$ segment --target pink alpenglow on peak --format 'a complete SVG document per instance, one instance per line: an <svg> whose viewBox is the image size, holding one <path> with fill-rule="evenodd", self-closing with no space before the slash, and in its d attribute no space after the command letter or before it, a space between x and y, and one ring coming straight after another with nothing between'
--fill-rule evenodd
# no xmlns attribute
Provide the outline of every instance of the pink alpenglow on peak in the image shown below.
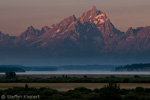
<svg viewBox="0 0 150 100"><path fill-rule="evenodd" d="M150 55L150 47L149 43L150 39L150 27L140 27L135 29L131 28L129 28L127 32L122 32L115 27L107 16L106 14L99 10L98 11L94 5L90 10L84 12L82 16L78 18L75 17L75 15L69 16L70 17L64 19L58 23L51 26L51 27L47 26L43 26L41 30L36 29L32 26L28 27L26 31L25 31L18 36L12 36L6 35L1 32L0 33L0 47L1 47L7 50L7 51L16 49L19 50L24 50L24 52L22 53L29 51L34 54L37 50L37 53L42 52L41 54L43 55L56 56L73 56L71 57L78 56L86 57L93 56L91 57L96 56L100 57L106 55L125 55L132 54L136 55L140 54L141 55L148 52Z"/></svg>

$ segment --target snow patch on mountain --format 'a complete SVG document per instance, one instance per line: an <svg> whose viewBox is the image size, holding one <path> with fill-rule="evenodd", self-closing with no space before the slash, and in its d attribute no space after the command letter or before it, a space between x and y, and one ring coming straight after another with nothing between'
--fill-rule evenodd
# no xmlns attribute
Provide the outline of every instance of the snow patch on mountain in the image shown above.
<svg viewBox="0 0 150 100"><path fill-rule="evenodd" d="M57 33L60 32L60 28L59 30L58 28Z"/></svg>
<svg viewBox="0 0 150 100"><path fill-rule="evenodd" d="M105 21L109 20L107 16L103 13L98 15L94 18L94 23L97 24L101 24L105 23Z"/></svg>
<svg viewBox="0 0 150 100"><path fill-rule="evenodd" d="M25 40L28 40L32 37L26 37Z"/></svg>

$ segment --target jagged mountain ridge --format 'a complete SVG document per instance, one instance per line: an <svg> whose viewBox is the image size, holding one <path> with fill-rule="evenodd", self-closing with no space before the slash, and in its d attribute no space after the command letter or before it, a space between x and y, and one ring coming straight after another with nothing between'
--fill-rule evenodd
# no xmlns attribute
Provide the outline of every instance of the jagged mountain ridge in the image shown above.
<svg viewBox="0 0 150 100"><path fill-rule="evenodd" d="M84 12L82 16L78 18L77 18L73 15L61 21L61 22L51 26L52 27L45 26L40 30L36 29L32 26L28 27L28 29L17 37L14 37L0 33L0 47L12 49L20 48L23 49L27 49L32 51L35 52L34 50L43 50L46 54L49 53L54 56L65 55L72 55L79 56L83 55L90 56L100 56L103 54L122 54L131 53L148 52L150 49L150 43L149 45L150 37L150 27L141 27L136 29L130 28L126 32L122 32L117 29L111 22L109 18L106 15L106 14L98 10L97 10L95 6L94 5L90 11Z"/></svg>

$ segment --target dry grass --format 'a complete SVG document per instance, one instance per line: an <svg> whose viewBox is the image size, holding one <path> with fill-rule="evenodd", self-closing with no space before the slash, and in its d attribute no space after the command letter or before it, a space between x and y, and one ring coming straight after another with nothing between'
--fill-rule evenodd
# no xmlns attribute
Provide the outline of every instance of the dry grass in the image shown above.
<svg viewBox="0 0 150 100"><path fill-rule="evenodd" d="M28 83L29 87L33 87L37 88L44 87L55 89L61 91L66 91L71 90L77 87L85 87L90 89L101 88L107 84L108 83ZM138 87L150 88L150 83L119 83L121 88L128 89L132 89ZM57 77L61 77L64 75L17 75L19 79L30 78L28 77L33 78L48 78L56 76ZM14 87L24 87L26 83L0 83L0 88L1 90ZM87 77L100 78L110 77L112 75L87 75ZM112 76L119 77L133 77L136 75L114 75ZM68 77L82 77L85 75L69 75L67 74ZM150 77L150 75L139 75L137 76L144 77ZM4 75L0 75L0 78L4 77Z"/></svg>
<svg viewBox="0 0 150 100"><path fill-rule="evenodd" d="M55 89L61 91L66 91L71 90L77 87L85 87L90 89L101 88L106 85L108 84L106 83L28 83L29 87L39 88L41 87L45 87ZM119 83L121 88L128 89L132 89L138 87L150 88L150 84L148 83ZM26 83L0 83L0 89L3 90L8 88L17 87L24 87Z"/></svg>

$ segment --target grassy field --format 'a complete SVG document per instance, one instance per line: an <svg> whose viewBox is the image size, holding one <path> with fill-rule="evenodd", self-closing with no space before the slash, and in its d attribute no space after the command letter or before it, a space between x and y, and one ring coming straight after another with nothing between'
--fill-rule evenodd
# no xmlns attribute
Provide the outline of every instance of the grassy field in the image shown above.
<svg viewBox="0 0 150 100"><path fill-rule="evenodd" d="M89 89L92 89L101 88L108 84L106 83L42 83L36 82L38 83L34 83L30 82L32 83L27 83L29 86L30 87L38 88L45 87L55 89L61 91L66 91L71 90L78 87L85 87ZM125 89L132 89L138 87L150 88L150 83L117 83L120 84L120 88ZM21 79L35 78L36 79L40 78L44 79L53 77L62 77L65 75L17 75L18 78ZM19 83L0 83L0 90L2 90L15 87L24 87L26 83L23 82L21 83L17 82ZM113 76L111 75L86 75L88 77L97 78L105 78ZM127 78L131 78L136 76L134 75L112 75L116 77ZM83 78L85 75L66 75L69 77L74 77ZM141 78L145 78L145 77L149 79L150 77L150 75L137 75ZM5 77L4 75L0 75L0 78L4 78Z"/></svg>
<svg viewBox="0 0 150 100"><path fill-rule="evenodd" d="M45 87L55 89L61 91L66 91L71 90L77 87L85 87L89 89L93 89L105 87L104 86L108 84L106 83L28 83L29 87L39 88L41 87ZM120 84L120 88L123 89L132 89L138 87L150 88L150 84L148 83L117 83ZM0 89L2 90L14 87L24 87L26 83L0 83Z"/></svg>
<svg viewBox="0 0 150 100"><path fill-rule="evenodd" d="M55 75L18 75L18 77L27 77L40 78L48 78L56 76L57 77L63 77L61 76L66 75L69 77L74 77L83 78L85 75L76 74L78 75L74 74L61 74L63 75L60 74L61 75L55 74L57 75L53 74ZM110 77L113 75L96 74L92 74L94 75L91 74L90 75L86 75L88 77L97 78L101 78ZM114 75L112 76L119 77L126 77L131 78L129 77L133 77L136 75ZM144 77L150 77L150 75L139 75L137 76Z"/></svg>
<svg viewBox="0 0 150 100"><path fill-rule="evenodd" d="M88 75L90 74L85 75L87 74L83 75L85 74L59 74L47 75L43 74L45 75L41 74L43 75L37 74L30 74L32 75L28 74L30 75L17 75L19 79L20 78L30 78L28 77L33 78L50 78L55 76L56 77L62 77L63 75L67 75L69 77L75 77L82 78L86 75L87 77L98 78L100 78L111 77L112 75L96 74L92 74ZM112 76L119 77L127 77L128 78L136 76L134 75L121 75L117 74ZM150 75L139 75L137 76L144 77L150 77ZM5 75L0 75L0 78L5 77Z"/></svg>
<svg viewBox="0 0 150 100"><path fill-rule="evenodd" d="M66 76L70 77L74 77L83 78L85 75L76 74L78 75L74 74L60 74L46 75L39 75L41 74L34 75L30 74L32 75L17 75L19 79L20 78L50 78L55 76L56 77L60 77L68 75ZM112 75L97 74L95 74L91 75L93 74L88 75L88 74L85 76L95 78L100 78L111 77ZM123 77L124 78L125 77L130 78L136 76L134 75L121 75L117 74L119 75L114 75L112 76L119 77ZM137 75L140 76L141 78L144 77L150 77L150 75ZM5 77L5 75L0 75L0 78Z"/></svg>

